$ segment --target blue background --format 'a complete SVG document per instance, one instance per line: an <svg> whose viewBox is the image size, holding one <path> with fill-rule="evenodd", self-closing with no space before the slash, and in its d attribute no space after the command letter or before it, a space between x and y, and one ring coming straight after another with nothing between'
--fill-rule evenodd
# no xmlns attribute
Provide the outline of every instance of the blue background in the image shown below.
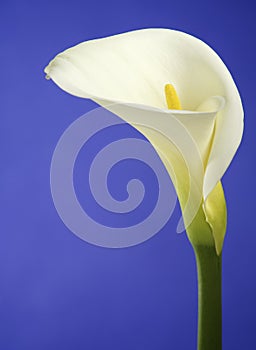
<svg viewBox="0 0 256 350"><path fill-rule="evenodd" d="M232 164L223 179L227 199L229 219L223 257L223 349L255 349L256 290L255 176L254 170L256 138L255 91L255 11L252 1L157 1L145 0L115 1L1 1L0 9L1 65L1 138L1 221L0 250L0 350L44 349L51 350L109 349L114 350L196 349L196 273L193 253L185 234L177 235L175 231L179 215L178 209L160 233L141 245L126 249L116 250L93 246L77 238L62 223L53 205L49 185L49 170L52 153L61 134L76 118L95 107L92 102L72 97L44 79L43 68L56 53L81 41L143 27L167 27L183 30L203 39L215 49L227 64L234 76L241 93L245 109L246 127L242 144Z"/></svg>

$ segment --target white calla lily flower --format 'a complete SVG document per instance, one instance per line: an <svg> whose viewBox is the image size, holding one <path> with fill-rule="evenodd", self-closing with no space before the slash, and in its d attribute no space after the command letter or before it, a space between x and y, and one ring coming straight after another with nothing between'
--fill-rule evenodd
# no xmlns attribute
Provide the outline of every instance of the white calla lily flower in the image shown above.
<svg viewBox="0 0 256 350"><path fill-rule="evenodd" d="M240 143L243 131L243 109L237 88L226 66L215 52L207 45L197 38L182 32L166 29L144 29L100 39L84 42L57 55L45 69L47 76L68 93L84 98L89 98L104 106L130 123L146 136L155 148L173 180L179 198L188 235L194 245L215 245L216 251L220 255L226 228L226 208L224 195L220 181L231 161Z"/></svg>

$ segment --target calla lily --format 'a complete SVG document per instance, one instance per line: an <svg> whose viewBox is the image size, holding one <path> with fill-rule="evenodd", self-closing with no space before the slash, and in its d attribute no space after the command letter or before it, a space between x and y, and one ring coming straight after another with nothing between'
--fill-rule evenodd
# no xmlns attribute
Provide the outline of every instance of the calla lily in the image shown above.
<svg viewBox="0 0 256 350"><path fill-rule="evenodd" d="M243 109L237 88L226 66L215 52L199 39L181 32L167 29L144 29L101 39L84 42L57 55L45 69L46 75L64 90L74 95L84 98L89 98L113 112L131 124L147 137L158 153L173 181L179 198L186 230L195 252L198 274L199 315L198 320L198 350L221 350L221 252L226 229L226 203L221 183L221 179L232 159L240 143L243 131Z"/></svg>
<svg viewBox="0 0 256 350"><path fill-rule="evenodd" d="M195 244L215 244L217 253L220 254L226 229L226 209L225 200L220 180L230 163L241 140L243 129L243 109L237 88L228 70L222 61L212 49L200 40L182 32L165 29L144 29L101 39L84 42L57 55L45 69L46 75L64 90L76 96L91 99L109 109L130 123L146 136L153 145L164 163L175 185L183 213L184 220L190 240ZM191 136L198 149L191 152ZM173 142L173 128L175 129L177 141ZM177 121L184 127L177 129Z"/></svg>

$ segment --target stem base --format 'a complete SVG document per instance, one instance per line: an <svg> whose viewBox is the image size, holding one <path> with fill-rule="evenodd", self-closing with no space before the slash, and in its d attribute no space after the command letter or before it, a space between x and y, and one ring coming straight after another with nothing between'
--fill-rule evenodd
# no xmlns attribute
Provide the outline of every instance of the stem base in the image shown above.
<svg viewBox="0 0 256 350"><path fill-rule="evenodd" d="M196 258L198 277L198 350L222 350L222 324L221 279L222 262L221 255L218 257L214 246L194 246L194 249Z"/></svg>

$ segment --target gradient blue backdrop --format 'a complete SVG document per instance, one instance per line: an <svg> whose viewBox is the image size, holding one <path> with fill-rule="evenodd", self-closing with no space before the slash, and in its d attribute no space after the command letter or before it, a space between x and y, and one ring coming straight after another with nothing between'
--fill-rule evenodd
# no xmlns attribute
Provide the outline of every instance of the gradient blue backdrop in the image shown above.
<svg viewBox="0 0 256 350"><path fill-rule="evenodd" d="M212 46L228 65L241 92L246 114L246 126L242 145L223 180L227 198L229 220L223 259L223 341L225 350L255 349L256 301L256 287L255 172L256 120L255 109L255 11L252 1L157 1L145 0L115 1L10 1L1 1L0 9L1 65L1 138L1 221L0 250L0 350L84 350L143 350L196 349L196 273L193 253L185 234L177 235L175 230L179 216L178 209L160 233L148 241L133 248L117 250L100 248L86 243L75 237L63 224L57 214L52 201L49 186L49 168L52 154L58 139L67 126L78 117L96 106L92 102L72 97L44 79L43 68L56 53L81 41L143 27L167 27L183 30L201 38Z"/></svg>

